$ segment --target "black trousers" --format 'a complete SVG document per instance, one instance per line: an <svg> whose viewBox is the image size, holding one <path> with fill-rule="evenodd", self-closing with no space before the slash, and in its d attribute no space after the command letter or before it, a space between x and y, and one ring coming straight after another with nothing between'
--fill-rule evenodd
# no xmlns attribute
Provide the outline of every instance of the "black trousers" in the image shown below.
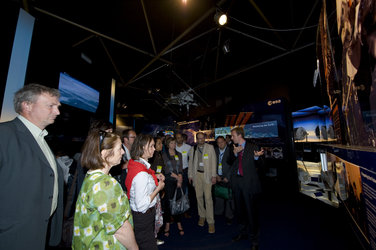
<svg viewBox="0 0 376 250"><path fill-rule="evenodd" d="M138 245L140 250L144 249L145 250L150 250L154 249L157 250L158 248L156 242L154 231L155 227L155 216L156 214L155 207L151 207L146 213L143 213L132 211L133 218L134 224L134 229L136 241Z"/></svg>
<svg viewBox="0 0 376 250"><path fill-rule="evenodd" d="M235 203L235 208L236 214L238 218L238 222L240 226L240 234L248 235L253 245L258 245L259 239L259 198L260 194L255 194L250 190L249 185L245 178L240 176L236 176L233 181L233 196Z"/></svg>

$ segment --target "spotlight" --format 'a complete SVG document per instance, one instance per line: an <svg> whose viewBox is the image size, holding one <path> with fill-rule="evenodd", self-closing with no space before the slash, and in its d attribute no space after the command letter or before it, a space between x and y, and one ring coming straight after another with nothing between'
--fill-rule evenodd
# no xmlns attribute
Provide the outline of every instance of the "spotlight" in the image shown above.
<svg viewBox="0 0 376 250"><path fill-rule="evenodd" d="M227 22L227 15L221 12L217 12L214 17L216 23L221 26L225 25Z"/></svg>

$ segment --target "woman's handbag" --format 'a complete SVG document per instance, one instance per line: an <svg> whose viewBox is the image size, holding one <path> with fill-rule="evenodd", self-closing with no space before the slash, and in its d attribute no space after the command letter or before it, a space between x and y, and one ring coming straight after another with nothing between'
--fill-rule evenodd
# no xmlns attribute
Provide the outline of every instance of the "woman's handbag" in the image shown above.
<svg viewBox="0 0 376 250"><path fill-rule="evenodd" d="M189 200L187 196L188 195L185 195L182 189L183 188L176 188L173 199L170 200L170 206L171 214L174 215L182 214L187 211L190 207ZM178 189L180 190L181 194L180 198L178 199L177 200L177 195Z"/></svg>
<svg viewBox="0 0 376 250"><path fill-rule="evenodd" d="M232 192L231 188L216 184L214 187L214 192L215 196L220 198L225 199L227 200L232 198Z"/></svg>

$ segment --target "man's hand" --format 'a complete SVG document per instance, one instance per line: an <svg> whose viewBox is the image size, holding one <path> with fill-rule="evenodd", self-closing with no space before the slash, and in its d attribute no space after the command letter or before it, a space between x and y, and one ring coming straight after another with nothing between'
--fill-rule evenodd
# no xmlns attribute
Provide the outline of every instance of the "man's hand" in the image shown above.
<svg viewBox="0 0 376 250"><path fill-rule="evenodd" d="M211 180L213 185L217 184L216 183L216 177L212 177L212 179Z"/></svg>
<svg viewBox="0 0 376 250"><path fill-rule="evenodd" d="M243 150L243 148L240 144L239 146L234 146L234 150L233 151L235 155L236 155Z"/></svg>
<svg viewBox="0 0 376 250"><path fill-rule="evenodd" d="M229 182L227 178L225 178L227 177L223 178L223 182L228 183Z"/></svg>
<svg viewBox="0 0 376 250"><path fill-rule="evenodd" d="M264 150L262 149L259 151L254 151L254 156L257 156L258 157L263 155L264 154Z"/></svg>
<svg viewBox="0 0 376 250"><path fill-rule="evenodd" d="M189 183L192 184L193 184L192 178L187 178L189 179Z"/></svg>
<svg viewBox="0 0 376 250"><path fill-rule="evenodd" d="M174 173L171 173L171 177L176 178L174 179L178 180L178 175Z"/></svg>
<svg viewBox="0 0 376 250"><path fill-rule="evenodd" d="M222 180L222 178L221 177L217 175L216 178L217 182L221 182Z"/></svg>

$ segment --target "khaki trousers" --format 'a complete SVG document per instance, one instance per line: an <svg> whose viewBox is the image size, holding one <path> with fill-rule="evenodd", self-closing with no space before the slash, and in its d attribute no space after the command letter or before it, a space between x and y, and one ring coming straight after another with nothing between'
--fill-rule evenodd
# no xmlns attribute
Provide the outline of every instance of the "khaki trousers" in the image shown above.
<svg viewBox="0 0 376 250"><path fill-rule="evenodd" d="M196 178L195 189L197 201L198 209L199 216L202 218L205 218L208 224L214 224L214 213L213 209L212 190L212 186L211 182L210 184L205 183L204 178L204 173L196 172ZM205 197L205 202L204 200Z"/></svg>

